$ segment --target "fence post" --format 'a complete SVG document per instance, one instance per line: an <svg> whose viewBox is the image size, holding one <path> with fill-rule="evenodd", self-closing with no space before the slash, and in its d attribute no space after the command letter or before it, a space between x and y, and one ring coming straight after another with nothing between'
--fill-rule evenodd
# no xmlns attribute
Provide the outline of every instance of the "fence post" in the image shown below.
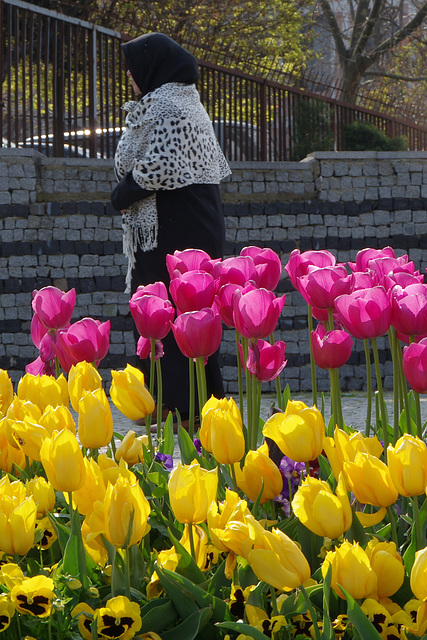
<svg viewBox="0 0 427 640"><path fill-rule="evenodd" d="M97 138L95 130L97 125L97 28L93 24L93 28L89 30L89 65L88 63L89 71L89 128L91 133L89 139L89 149L90 157L95 158L97 153Z"/></svg>
<svg viewBox="0 0 427 640"><path fill-rule="evenodd" d="M267 87L265 79L260 87L261 94L260 97L260 135L261 147L260 152L261 160L266 162L267 158Z"/></svg>
<svg viewBox="0 0 427 640"><path fill-rule="evenodd" d="M53 155L59 157L64 157L64 49L63 44L64 40L63 23L61 23L62 30L62 34L58 34L58 26L59 22L55 19L53 22L53 59L52 80L53 102ZM48 147L48 138L45 139Z"/></svg>

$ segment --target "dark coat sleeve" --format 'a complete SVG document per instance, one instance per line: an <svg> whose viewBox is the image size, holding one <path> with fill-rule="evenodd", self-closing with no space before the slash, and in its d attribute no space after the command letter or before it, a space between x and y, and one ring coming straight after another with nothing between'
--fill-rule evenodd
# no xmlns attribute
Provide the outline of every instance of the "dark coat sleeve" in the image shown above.
<svg viewBox="0 0 427 640"><path fill-rule="evenodd" d="M134 203L149 197L155 193L154 191L145 189L139 186L133 177L132 172L129 172L117 185L113 190L111 194L111 201L114 209L120 211L128 208Z"/></svg>

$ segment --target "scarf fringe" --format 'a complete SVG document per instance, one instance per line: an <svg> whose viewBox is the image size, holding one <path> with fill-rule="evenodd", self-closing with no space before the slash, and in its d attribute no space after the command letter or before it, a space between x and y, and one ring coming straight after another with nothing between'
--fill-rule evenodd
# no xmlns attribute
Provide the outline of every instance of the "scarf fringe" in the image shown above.
<svg viewBox="0 0 427 640"><path fill-rule="evenodd" d="M127 272L125 282L126 286L125 293L131 293L131 284L132 272L135 267L136 261L136 254L138 247L144 252L150 251L156 248L158 244L158 224L157 222L150 225L136 226L123 225L123 251L128 260Z"/></svg>

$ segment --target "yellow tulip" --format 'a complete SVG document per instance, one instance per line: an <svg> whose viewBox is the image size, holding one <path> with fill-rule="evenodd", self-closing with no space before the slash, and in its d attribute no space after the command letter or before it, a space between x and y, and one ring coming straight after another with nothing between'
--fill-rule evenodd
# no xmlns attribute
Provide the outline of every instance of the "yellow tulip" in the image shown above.
<svg viewBox="0 0 427 640"><path fill-rule="evenodd" d="M367 453L379 458L383 452L383 448L377 436L369 437L364 437L361 432L357 431L349 434L336 427L334 434L334 438L326 437L324 441L324 449L335 477L338 481L339 474L343 471L343 463L349 461L353 462L356 456L359 451Z"/></svg>
<svg viewBox="0 0 427 640"><path fill-rule="evenodd" d="M206 450L211 452L217 461L221 464L232 464L241 460L245 452L245 442L242 419L240 411L232 397L228 400L225 398L218 400L212 397L205 405L202 411L202 423L200 433L201 444Z"/></svg>
<svg viewBox="0 0 427 640"><path fill-rule="evenodd" d="M83 544L88 555L92 558L96 565L103 567L108 563L108 553L103 543L102 537L104 526L104 513L102 503L98 501L93 503L91 512L87 515L82 524L81 529ZM102 526L98 529L94 528L93 515L95 514L95 522L102 522ZM98 509L100 512L100 516L98 519L96 516Z"/></svg>
<svg viewBox="0 0 427 640"><path fill-rule="evenodd" d="M367 553L357 544L346 541L333 551L328 551L321 569L324 578L327 574L330 565L332 569L331 586L340 598L345 599L344 594L338 585L340 585L356 599L375 597L377 589L377 576L375 572L372 568Z"/></svg>
<svg viewBox="0 0 427 640"><path fill-rule="evenodd" d="M235 468L237 485L251 501L256 502L262 488L262 494L259 502L262 504L278 496L281 492L283 488L283 478L278 468L268 455L268 445L265 443L255 451L250 450L246 456L243 468L241 469L239 464L235 464Z"/></svg>
<svg viewBox="0 0 427 640"><path fill-rule="evenodd" d="M13 390L13 385L7 371L0 369L0 418L5 416L8 408L12 402L14 393Z"/></svg>
<svg viewBox="0 0 427 640"><path fill-rule="evenodd" d="M24 574L22 570L17 563L6 563L1 565L0 566L0 584L5 585L10 592L14 586L20 584L25 578Z"/></svg>
<svg viewBox="0 0 427 640"><path fill-rule="evenodd" d="M312 532L319 536L331 538L338 538L352 526L352 513L345 484L341 474L335 495L327 482L307 476L297 491L292 501L292 508L298 519Z"/></svg>
<svg viewBox="0 0 427 640"><path fill-rule="evenodd" d="M322 415L316 407L308 407L302 403L289 401L286 412L275 414L266 421L263 430L263 435L273 440L284 454L296 462L307 462L317 458L323 449L323 443L325 436L325 427Z"/></svg>
<svg viewBox="0 0 427 640"><path fill-rule="evenodd" d="M138 482L132 485L128 479L120 476L114 485L108 484L103 504L105 515L105 537L117 548L122 548L139 542L150 530L150 526L147 521L151 511L150 506Z"/></svg>
<svg viewBox="0 0 427 640"><path fill-rule="evenodd" d="M98 371L94 365L85 361L83 361L71 366L68 376L68 389L70 401L73 408L77 413L79 410L79 403L86 391L94 391L102 387L102 378Z"/></svg>
<svg viewBox="0 0 427 640"><path fill-rule="evenodd" d="M216 498L218 479L217 468L210 471L202 469L195 459L191 465L183 465L179 462L177 466L170 475L168 484L170 501L171 507L176 519L182 523L190 523L197 524L206 521L208 510L211 504Z"/></svg>
<svg viewBox="0 0 427 640"><path fill-rule="evenodd" d="M390 596L397 592L402 585L404 580L405 570L401 556L397 551L396 546L394 542L380 541L376 538L372 538L368 543L365 550L368 556L371 565L377 576L377 599L381 600Z"/></svg>
<svg viewBox="0 0 427 640"><path fill-rule="evenodd" d="M235 554L247 559L250 552L258 538L263 535L265 531L261 524L250 514L245 516L243 521L239 520L229 520L224 529L212 529L211 531L221 542L227 550L231 551Z"/></svg>
<svg viewBox="0 0 427 640"><path fill-rule="evenodd" d="M32 547L34 543L34 535L37 512L37 507L32 497L25 497L22 501L22 496L17 495L15 491L7 491L7 482L6 484L6 491L2 482L2 491L0 494L0 550L7 555L25 555ZM12 483L9 487L13 486L16 483Z"/></svg>
<svg viewBox="0 0 427 640"><path fill-rule="evenodd" d="M17 391L17 395L20 399L29 401L37 405L43 412L48 405L56 406L68 403L68 393L64 392L63 380L65 380L64 376L58 380L48 375L38 376L27 373L19 380Z"/></svg>
<svg viewBox="0 0 427 640"><path fill-rule="evenodd" d="M208 537L205 531L200 527L194 524L193 529L193 535L195 555L195 561L201 570L205 570L207 566L208 540ZM185 549L191 554L191 549L189 529L189 525L186 523L180 542Z"/></svg>
<svg viewBox="0 0 427 640"><path fill-rule="evenodd" d="M25 417L30 418L32 422L37 424L42 414L42 412L38 406L31 402L22 400L15 396L7 411L6 416L3 421L5 435L10 445L16 449L20 449L19 445L13 434L13 427L16 422L23 422Z"/></svg>
<svg viewBox="0 0 427 640"><path fill-rule="evenodd" d="M51 438L46 438L41 447L40 452L40 458L49 481L55 489L64 492L74 491L83 486L85 479L85 468L83 460L83 456L78 442L75 435L65 428L61 432L54 432Z"/></svg>
<svg viewBox="0 0 427 640"><path fill-rule="evenodd" d="M49 435L48 431L41 425L32 421L31 417L25 417L23 421L17 421L9 426L10 432L13 438L20 448L28 458L36 461L40 461L40 449L44 441Z"/></svg>
<svg viewBox="0 0 427 640"><path fill-rule="evenodd" d="M353 492L357 500L362 503L382 507L386 507L394 503L397 499L398 493L393 483L389 469L384 463L369 453L357 452L354 462L344 462L343 469L346 482L349 490Z"/></svg>
<svg viewBox="0 0 427 640"><path fill-rule="evenodd" d="M135 474L129 470L126 461L122 458L118 463L113 459L101 453L98 457L98 464L102 474L106 487L108 483L115 484L119 476L127 477L133 485L137 480Z"/></svg>
<svg viewBox="0 0 427 640"><path fill-rule="evenodd" d="M51 436L54 431L59 431L65 428L76 434L76 429L74 419L68 407L61 405L54 407L48 405L39 420L38 423L46 429Z"/></svg>
<svg viewBox="0 0 427 640"><path fill-rule="evenodd" d="M425 493L427 485L427 448L424 442L418 438L408 434L404 434L401 438L398 439L394 447L389 444L388 451L387 460L393 483L400 495L408 497L420 495Z"/></svg>
<svg viewBox="0 0 427 640"><path fill-rule="evenodd" d="M111 440L113 436L113 420L110 406L104 390L101 388L94 391L87 391L79 402L78 434L81 444L88 449L94 449L106 446Z"/></svg>
<svg viewBox="0 0 427 640"><path fill-rule="evenodd" d="M413 593L416 598L423 601L427 600L427 547L426 547L416 552L415 559L411 572L410 579L410 585Z"/></svg>
<svg viewBox="0 0 427 640"><path fill-rule="evenodd" d="M18 447L12 446L6 436L6 419L0 420L0 469L5 472L17 474L15 465L23 470L26 466L26 461L24 452Z"/></svg>
<svg viewBox="0 0 427 640"><path fill-rule="evenodd" d="M110 389L110 395L111 399L115 405L125 416L134 421L140 420L154 411L155 405L154 400L146 387L143 373L138 369L128 364L123 371L111 370L112 382Z"/></svg>
<svg viewBox="0 0 427 640"><path fill-rule="evenodd" d="M129 430L118 447L117 448L115 456L117 460L124 459L130 467L131 466L143 461L144 457L143 452L143 447L148 448L148 436L145 435L137 437L135 431Z"/></svg>
<svg viewBox="0 0 427 640"><path fill-rule="evenodd" d="M275 588L287 591L292 590L303 584L310 578L311 572L309 565L304 555L296 543L291 540L288 536L278 529L266 531L256 539L253 549L248 554L248 561L257 578L271 585Z"/></svg>
<svg viewBox="0 0 427 640"><path fill-rule="evenodd" d="M42 477L34 477L26 482L25 486L27 495L33 497L34 500L37 506L37 511L38 515L46 515L47 511L52 511L55 505L55 492L52 485Z"/></svg>
<svg viewBox="0 0 427 640"><path fill-rule="evenodd" d="M84 458L85 480L82 486L77 490L73 491L72 498L74 507L83 515L87 515L93 507L94 502L98 500L102 502L104 500L107 484L100 468L96 461L92 458ZM65 498L68 503L68 497L66 494Z"/></svg>
<svg viewBox="0 0 427 640"><path fill-rule="evenodd" d="M214 500L208 510L207 521L210 537L213 545L221 551L229 551L228 547L223 544L217 533L223 531L230 520L244 522L245 516L250 514L246 500L241 500L239 496L236 492L232 491L227 488L226 491L225 500L218 505Z"/></svg>

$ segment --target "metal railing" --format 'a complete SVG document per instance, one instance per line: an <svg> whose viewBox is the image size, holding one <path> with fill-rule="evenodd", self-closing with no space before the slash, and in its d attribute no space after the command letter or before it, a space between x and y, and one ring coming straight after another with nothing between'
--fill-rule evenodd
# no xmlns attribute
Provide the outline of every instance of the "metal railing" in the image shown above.
<svg viewBox="0 0 427 640"><path fill-rule="evenodd" d="M78 157L112 157L123 125L124 114L120 106L131 97L120 47L122 40L120 33L16 0L0 0L0 67L2 71L2 116L0 120L2 147L32 147L48 155ZM217 136L228 159L240 161L261 160L277 161L298 160L311 150L344 150L344 127L356 120L370 122L390 136L407 136L409 150L427 150L427 129L377 111L344 103L332 98L206 62L199 61L200 77L198 85L202 101L212 119Z"/></svg>

